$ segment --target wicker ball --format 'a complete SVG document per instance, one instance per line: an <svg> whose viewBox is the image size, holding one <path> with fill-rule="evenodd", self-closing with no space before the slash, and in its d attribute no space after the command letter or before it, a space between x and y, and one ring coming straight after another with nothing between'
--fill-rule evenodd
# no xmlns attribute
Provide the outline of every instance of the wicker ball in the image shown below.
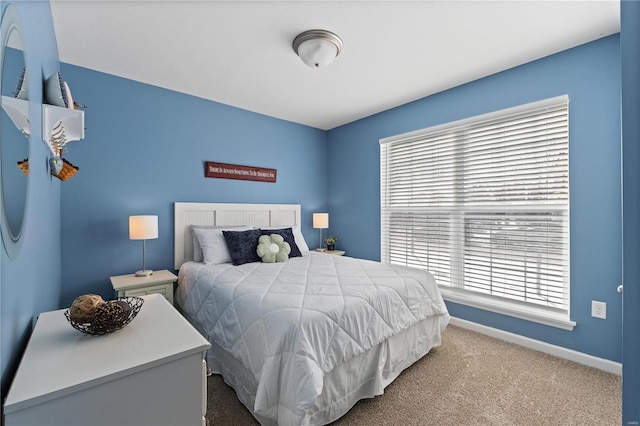
<svg viewBox="0 0 640 426"><path fill-rule="evenodd" d="M77 297L70 307L70 316L75 320L89 320L93 316L96 311L96 309L105 303L101 296L93 294L88 294Z"/></svg>
<svg viewBox="0 0 640 426"><path fill-rule="evenodd" d="M94 331L109 331L124 321L127 317L129 312L123 308L123 307L118 301L109 301L111 302L106 302L97 307L91 320Z"/></svg>

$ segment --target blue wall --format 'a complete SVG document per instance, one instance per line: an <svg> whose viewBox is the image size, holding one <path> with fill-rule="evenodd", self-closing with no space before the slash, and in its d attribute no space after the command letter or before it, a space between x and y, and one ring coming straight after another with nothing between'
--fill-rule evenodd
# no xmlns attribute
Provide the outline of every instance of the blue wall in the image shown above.
<svg viewBox="0 0 640 426"><path fill-rule="evenodd" d="M61 285L60 224L60 183L49 176L47 168L48 149L38 137L41 126L42 78L54 72L58 66L58 56L50 10L48 2L16 1L22 23L30 91L30 120L34 135L30 144L30 169L23 241L19 255L15 260L8 258L4 250L0 249L0 360L2 372L2 395L6 393L31 330L32 320L41 312L58 308ZM1 2L2 10L6 7L7 2ZM11 181L4 184L11 186Z"/></svg>
<svg viewBox="0 0 640 426"><path fill-rule="evenodd" d="M570 116L571 318L578 324L571 332L532 323L452 303L447 303L452 315L614 361L621 361L621 299L616 290L621 281L620 92L620 66L619 35L614 35L378 114L329 131L328 158L328 202L333 232L339 236L341 249L346 249L353 256L380 260L380 246L379 139L564 94L569 94ZM607 302L607 321L590 317L591 299Z"/></svg>
<svg viewBox="0 0 640 426"><path fill-rule="evenodd" d="M142 242L128 240L128 215L156 213L159 217L159 239L147 241L147 268L173 270L173 202L298 203L302 205L302 225L307 241L314 235L311 225L312 211L326 210L326 132L175 92L74 66L62 64L61 75L69 83L75 100L88 106L85 117L86 140L71 143L65 157L80 169L76 176L61 185L63 289L60 305L68 305L78 295L90 292L113 297L109 276L132 273L142 267ZM277 183L204 178L204 161L214 161L277 169Z"/></svg>

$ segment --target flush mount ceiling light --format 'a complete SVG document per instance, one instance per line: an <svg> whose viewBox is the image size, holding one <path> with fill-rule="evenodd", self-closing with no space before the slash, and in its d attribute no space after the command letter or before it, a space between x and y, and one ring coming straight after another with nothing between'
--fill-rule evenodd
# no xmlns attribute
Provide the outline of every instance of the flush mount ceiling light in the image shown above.
<svg viewBox="0 0 640 426"><path fill-rule="evenodd" d="M292 45L293 49L306 65L316 68L322 67L330 64L341 52L343 48L343 43L339 36L329 31L325 30L314 29L306 31L295 37Z"/></svg>

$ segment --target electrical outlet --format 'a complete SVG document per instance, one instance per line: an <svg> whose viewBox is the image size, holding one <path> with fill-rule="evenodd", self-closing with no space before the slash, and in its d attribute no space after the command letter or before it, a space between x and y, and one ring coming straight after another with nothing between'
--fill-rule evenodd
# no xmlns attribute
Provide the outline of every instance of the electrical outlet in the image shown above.
<svg viewBox="0 0 640 426"><path fill-rule="evenodd" d="M597 301L593 300L595 301L592 301L592 311L591 313L592 317L603 319L606 319L606 303Z"/></svg>

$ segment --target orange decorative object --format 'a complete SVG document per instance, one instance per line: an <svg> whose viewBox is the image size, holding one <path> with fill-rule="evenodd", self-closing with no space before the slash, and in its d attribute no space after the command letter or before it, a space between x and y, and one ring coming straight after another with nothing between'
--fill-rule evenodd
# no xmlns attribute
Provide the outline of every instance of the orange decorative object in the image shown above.
<svg viewBox="0 0 640 426"><path fill-rule="evenodd" d="M17 162L17 164L21 171L26 175L30 174L29 173L29 161L28 159L24 159L24 160Z"/></svg>
<svg viewBox="0 0 640 426"><path fill-rule="evenodd" d="M78 171L79 167L75 166L66 159L62 159L63 163L63 167L58 174L51 172L51 175L54 176L63 181L67 180L74 176ZM25 175L29 175L29 161L30 160L26 159L22 161L16 163L20 169Z"/></svg>
<svg viewBox="0 0 640 426"><path fill-rule="evenodd" d="M65 181L69 179L75 175L79 169L77 166L75 166L65 159L63 157L63 167L59 174L50 173L54 176L63 181Z"/></svg>

